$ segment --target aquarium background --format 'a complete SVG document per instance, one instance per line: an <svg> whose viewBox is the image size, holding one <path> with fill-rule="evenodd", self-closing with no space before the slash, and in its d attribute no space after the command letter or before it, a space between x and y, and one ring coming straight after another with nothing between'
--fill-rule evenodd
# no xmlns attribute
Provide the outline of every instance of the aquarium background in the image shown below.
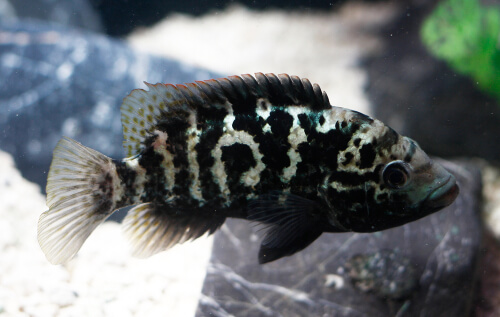
<svg viewBox="0 0 500 317"><path fill-rule="evenodd" d="M500 252L500 182L498 165L500 156L500 117L497 85L500 67L499 2L470 0L356 1L188 1L2 0L0 8L0 316L408 316L499 316ZM216 235L181 245L145 260L132 259L118 223L123 212L96 230L75 259L64 265L52 266L45 259L36 241L36 227L39 214L46 210L44 188L54 146L62 136L68 136L115 159L123 157L119 108L123 98L134 88L145 88L144 82L182 83L229 75L258 72L287 73L309 78L327 92L332 105L350 108L374 116L417 141L428 153L449 160L442 163L459 178L462 193L454 204L439 213L403 227L372 234L325 234L305 251L261 267L256 261L261 235L249 222L228 221Z"/></svg>

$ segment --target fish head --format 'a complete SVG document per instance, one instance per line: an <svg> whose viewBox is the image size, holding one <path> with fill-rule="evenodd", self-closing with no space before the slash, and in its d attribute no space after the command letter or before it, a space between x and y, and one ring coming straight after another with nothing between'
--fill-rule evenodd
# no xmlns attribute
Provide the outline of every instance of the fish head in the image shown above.
<svg viewBox="0 0 500 317"><path fill-rule="evenodd" d="M451 204L459 194L459 189L455 176L438 163L434 161L412 139L399 135L388 127L391 132L370 141L376 153L371 168L359 169L358 175L362 181L350 188L344 184L340 186L336 182L328 183L330 196L326 197L330 210L330 223L343 231L372 232L399 226L419 219L435 212ZM383 140L389 135L390 140Z"/></svg>
<svg viewBox="0 0 500 317"><path fill-rule="evenodd" d="M457 184L455 176L446 170L443 166L429 158L425 152L420 148L416 142L406 137L402 137L401 142L408 144L404 157L399 157L386 163L381 173L382 188L386 188L386 190L401 207L399 211L395 210L393 212L401 217L408 217L417 219L423 217L439 210L451 204L455 200L459 193L459 188Z"/></svg>

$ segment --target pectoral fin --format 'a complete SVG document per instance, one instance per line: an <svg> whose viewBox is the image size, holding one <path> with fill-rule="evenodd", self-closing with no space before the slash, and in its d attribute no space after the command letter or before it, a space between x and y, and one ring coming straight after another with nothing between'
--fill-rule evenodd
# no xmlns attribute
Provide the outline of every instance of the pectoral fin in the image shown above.
<svg viewBox="0 0 500 317"><path fill-rule="evenodd" d="M259 257L259 263L262 264L274 261L283 257L292 255L297 252L302 250L308 246L322 234L322 231L314 230L307 231L300 234L296 232L288 232L279 229L277 230L271 230L266 234L266 238L261 244L258 257ZM279 241L279 246L273 246L275 241ZM273 241L267 245L266 240Z"/></svg>
<svg viewBox="0 0 500 317"><path fill-rule="evenodd" d="M278 259L282 257L291 255L305 248L320 236L323 231L322 229L321 216L318 212L319 207L316 202L296 195L276 192L266 195L260 197L249 204L248 219L258 221L268 226L264 240L262 241L259 253L259 264L267 263Z"/></svg>

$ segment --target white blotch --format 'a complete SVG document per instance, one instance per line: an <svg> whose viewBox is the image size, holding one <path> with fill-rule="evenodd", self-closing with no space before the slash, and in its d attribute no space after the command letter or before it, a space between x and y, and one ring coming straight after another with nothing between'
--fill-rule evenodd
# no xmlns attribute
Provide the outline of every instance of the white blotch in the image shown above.
<svg viewBox="0 0 500 317"><path fill-rule="evenodd" d="M156 150L157 147L166 147L166 142L168 138L168 134L166 132L158 130L156 130L152 133L156 136L156 138L153 144L152 144Z"/></svg>
<svg viewBox="0 0 500 317"><path fill-rule="evenodd" d="M235 117L233 114L232 110L231 108L230 113L227 114L223 121L224 122L224 126L223 131L232 131L233 129L232 125L235 119Z"/></svg>
<svg viewBox="0 0 500 317"><path fill-rule="evenodd" d="M266 123L266 124L263 128L263 132L265 133L269 132L269 133L273 132L271 131L271 127L270 125Z"/></svg>
<svg viewBox="0 0 500 317"><path fill-rule="evenodd" d="M268 100L263 98L259 98L257 101L257 106L256 113L265 120L270 116L271 109L271 105Z"/></svg>
<svg viewBox="0 0 500 317"><path fill-rule="evenodd" d="M241 175L240 182L246 186L254 186L258 184L260 180L260 173L266 168L262 161L263 156L258 149L258 144L253 140L253 136L244 131L237 131L231 130L220 138L216 146L212 151L212 155L214 158L215 162L212 168L212 173L218 184L223 197L228 201L228 198L230 191L226 183L227 177L225 170L224 164L221 159L222 155L222 147L226 146L230 146L236 143L246 144L251 150L254 158L257 164Z"/></svg>
<svg viewBox="0 0 500 317"><path fill-rule="evenodd" d="M63 122L61 129L62 135L74 138L80 131L80 122L75 118L70 117Z"/></svg>
<svg viewBox="0 0 500 317"><path fill-rule="evenodd" d="M199 178L199 165L197 159L197 153L195 148L199 141L199 136L202 131L197 129L196 121L193 114L191 114L190 119L191 125L187 131L188 138L187 139L187 152L189 167L190 174L193 178L190 188L191 197L201 202L204 201L201 190L201 184Z"/></svg>
<svg viewBox="0 0 500 317"><path fill-rule="evenodd" d="M174 158L172 154L167 149L168 146L167 143L168 136L166 132L156 130L152 133L157 136L155 140L152 144L156 153L160 154L163 158L161 165L163 169L166 181L165 188L170 191L172 191L175 184L175 177L176 169L174 163Z"/></svg>
<svg viewBox="0 0 500 317"><path fill-rule="evenodd" d="M290 166L284 168L282 173L281 178L283 182L288 183L296 173L297 168L297 164L302 161L299 152L297 151L298 147L301 143L307 142L307 137L303 128L299 125L298 115L304 112L304 107L300 107L290 106L286 110L293 118L293 122L288 137L288 141L291 146L287 153L289 157L290 161Z"/></svg>
<svg viewBox="0 0 500 317"><path fill-rule="evenodd" d="M135 203L137 198L142 196L144 192L145 186L146 180L147 182L146 175L146 170L140 165L139 164L139 158L135 157L137 158L131 158L125 159L123 160L128 168L136 172L136 177L134 182L134 186L133 186L136 192L136 196L132 198Z"/></svg>
<svg viewBox="0 0 500 317"><path fill-rule="evenodd" d="M289 157L290 161L290 166L287 167L283 169L283 173L281 177L281 178L284 183L288 183L296 173L297 168L297 164L302 161L300 154L298 153L296 149L290 148L287 153Z"/></svg>
<svg viewBox="0 0 500 317"><path fill-rule="evenodd" d="M332 107L332 109L325 111L323 114L325 121L322 125L316 125L316 131L320 133L326 133L335 128L336 121L337 122L347 121L350 119L348 115L351 111L347 109L336 107Z"/></svg>

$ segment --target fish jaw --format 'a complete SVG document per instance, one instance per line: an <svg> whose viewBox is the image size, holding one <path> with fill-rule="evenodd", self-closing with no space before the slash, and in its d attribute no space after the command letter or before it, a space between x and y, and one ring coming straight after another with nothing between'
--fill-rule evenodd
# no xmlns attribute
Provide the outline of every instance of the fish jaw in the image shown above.
<svg viewBox="0 0 500 317"><path fill-rule="evenodd" d="M441 209L448 206L452 204L457 197L460 191L455 178L451 173L448 178L440 185L433 190L424 201L421 206L422 210L431 213Z"/></svg>

